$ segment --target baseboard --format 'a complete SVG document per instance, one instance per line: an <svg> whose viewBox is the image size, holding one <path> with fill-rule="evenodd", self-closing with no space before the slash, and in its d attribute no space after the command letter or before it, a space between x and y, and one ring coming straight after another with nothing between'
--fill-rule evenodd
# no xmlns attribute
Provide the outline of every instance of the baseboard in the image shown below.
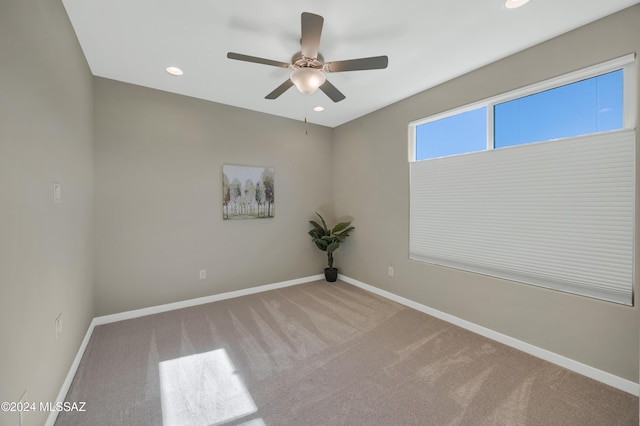
<svg viewBox="0 0 640 426"><path fill-rule="evenodd" d="M104 316L95 317L96 325L100 325L145 316L199 305L223 300L267 291L319 280L324 278L323 274L316 275L270 284L229 292L161 305L118 313Z"/></svg>
<svg viewBox="0 0 640 426"><path fill-rule="evenodd" d="M412 308L483 336L560 366L628 393L636 396L640 396L640 384L625 379L587 365L566 357L484 327L460 318L429 307L362 282L340 274L338 279L360 288Z"/></svg>
<svg viewBox="0 0 640 426"><path fill-rule="evenodd" d="M93 318L71 366L63 383L56 399L56 403L63 403L69 390L87 346L95 326L139 317L209 303L267 291L291 286L324 279L326 277L322 274L312 276L259 286L236 291L229 292L162 305ZM45 426L54 426L58 413L57 411L51 411L45 423Z"/></svg>
<svg viewBox="0 0 640 426"><path fill-rule="evenodd" d="M63 402L69 389L78 368L96 324L95 317L91 322L74 359L67 374L56 399L56 403ZM54 426L56 420L59 412L56 410L51 411L45 423L45 426Z"/></svg>

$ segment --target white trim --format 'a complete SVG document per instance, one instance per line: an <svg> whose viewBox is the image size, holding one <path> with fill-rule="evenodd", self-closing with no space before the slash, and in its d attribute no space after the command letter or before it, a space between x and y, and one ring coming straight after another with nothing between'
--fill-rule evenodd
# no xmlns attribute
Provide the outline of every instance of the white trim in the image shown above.
<svg viewBox="0 0 640 426"><path fill-rule="evenodd" d="M340 274L338 278L347 283L417 310L468 330L552 363L636 396L640 396L640 385L636 383L571 359L495 331L460 318L429 307L362 282Z"/></svg>
<svg viewBox="0 0 640 426"><path fill-rule="evenodd" d="M637 63L633 61L624 66L623 74L623 125L625 129L635 129L636 125L637 99Z"/></svg>
<svg viewBox="0 0 640 426"><path fill-rule="evenodd" d="M58 394L56 399L56 403L63 403L69 390L87 346L95 326L144 316L209 303L267 291L325 279L324 274L311 276L270 284L229 292L162 305L93 318ZM45 423L45 426L54 426L56 420L58 415L58 411L51 411Z"/></svg>
<svg viewBox="0 0 640 426"><path fill-rule="evenodd" d="M319 280L325 278L323 274L317 275L270 284L234 291L208 296L192 299L161 305L102 316L95 318L96 325L100 325L125 320L131 319L163 312L195 306L243 296L267 291Z"/></svg>
<svg viewBox="0 0 640 426"><path fill-rule="evenodd" d="M486 150L493 150L495 147L495 140L494 111L493 105L488 105L486 110L487 114L486 127Z"/></svg>
<svg viewBox="0 0 640 426"><path fill-rule="evenodd" d="M84 338L81 343L76 355L71 365L59 392L56 399L56 403L63 402L69 390L87 346L96 324L96 319L94 318L90 324ZM45 426L54 426L56 420L58 415L58 411L53 409L50 413L45 423Z"/></svg>
<svg viewBox="0 0 640 426"><path fill-rule="evenodd" d="M409 126L408 137L408 160L410 163L416 161L416 126Z"/></svg>

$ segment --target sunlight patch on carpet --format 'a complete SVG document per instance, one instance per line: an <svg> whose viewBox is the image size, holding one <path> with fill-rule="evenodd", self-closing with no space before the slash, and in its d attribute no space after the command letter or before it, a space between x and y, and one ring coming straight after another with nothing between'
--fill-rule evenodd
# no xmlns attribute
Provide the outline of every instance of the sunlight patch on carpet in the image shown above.
<svg viewBox="0 0 640 426"><path fill-rule="evenodd" d="M258 409L224 348L204 353L196 354L160 362L159 367L163 424L165 426L200 426L220 424L255 413Z"/></svg>

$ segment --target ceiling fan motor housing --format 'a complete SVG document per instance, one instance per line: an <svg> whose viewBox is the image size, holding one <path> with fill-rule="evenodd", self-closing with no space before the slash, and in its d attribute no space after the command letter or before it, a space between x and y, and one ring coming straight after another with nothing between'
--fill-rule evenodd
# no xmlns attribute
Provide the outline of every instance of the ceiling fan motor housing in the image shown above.
<svg viewBox="0 0 640 426"><path fill-rule="evenodd" d="M291 63L294 68L309 68L322 69L324 65L324 59L322 55L318 53L317 58L308 58L303 56L301 52L298 52L292 56Z"/></svg>

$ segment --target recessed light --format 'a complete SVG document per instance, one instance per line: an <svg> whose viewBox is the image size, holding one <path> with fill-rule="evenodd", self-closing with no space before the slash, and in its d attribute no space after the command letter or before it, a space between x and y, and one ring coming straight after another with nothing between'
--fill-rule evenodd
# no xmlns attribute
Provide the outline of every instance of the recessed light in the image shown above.
<svg viewBox="0 0 640 426"><path fill-rule="evenodd" d="M525 4L529 2L529 0L506 0L504 6L508 9L513 9L518 8L525 5Z"/></svg>
<svg viewBox="0 0 640 426"><path fill-rule="evenodd" d="M166 71L170 74L175 76L179 76L183 75L183 71L179 68L172 66L170 66L166 68Z"/></svg>
<svg viewBox="0 0 640 426"><path fill-rule="evenodd" d="M321 106L317 106L312 109L317 112L321 112L325 110L325 108Z"/></svg>

